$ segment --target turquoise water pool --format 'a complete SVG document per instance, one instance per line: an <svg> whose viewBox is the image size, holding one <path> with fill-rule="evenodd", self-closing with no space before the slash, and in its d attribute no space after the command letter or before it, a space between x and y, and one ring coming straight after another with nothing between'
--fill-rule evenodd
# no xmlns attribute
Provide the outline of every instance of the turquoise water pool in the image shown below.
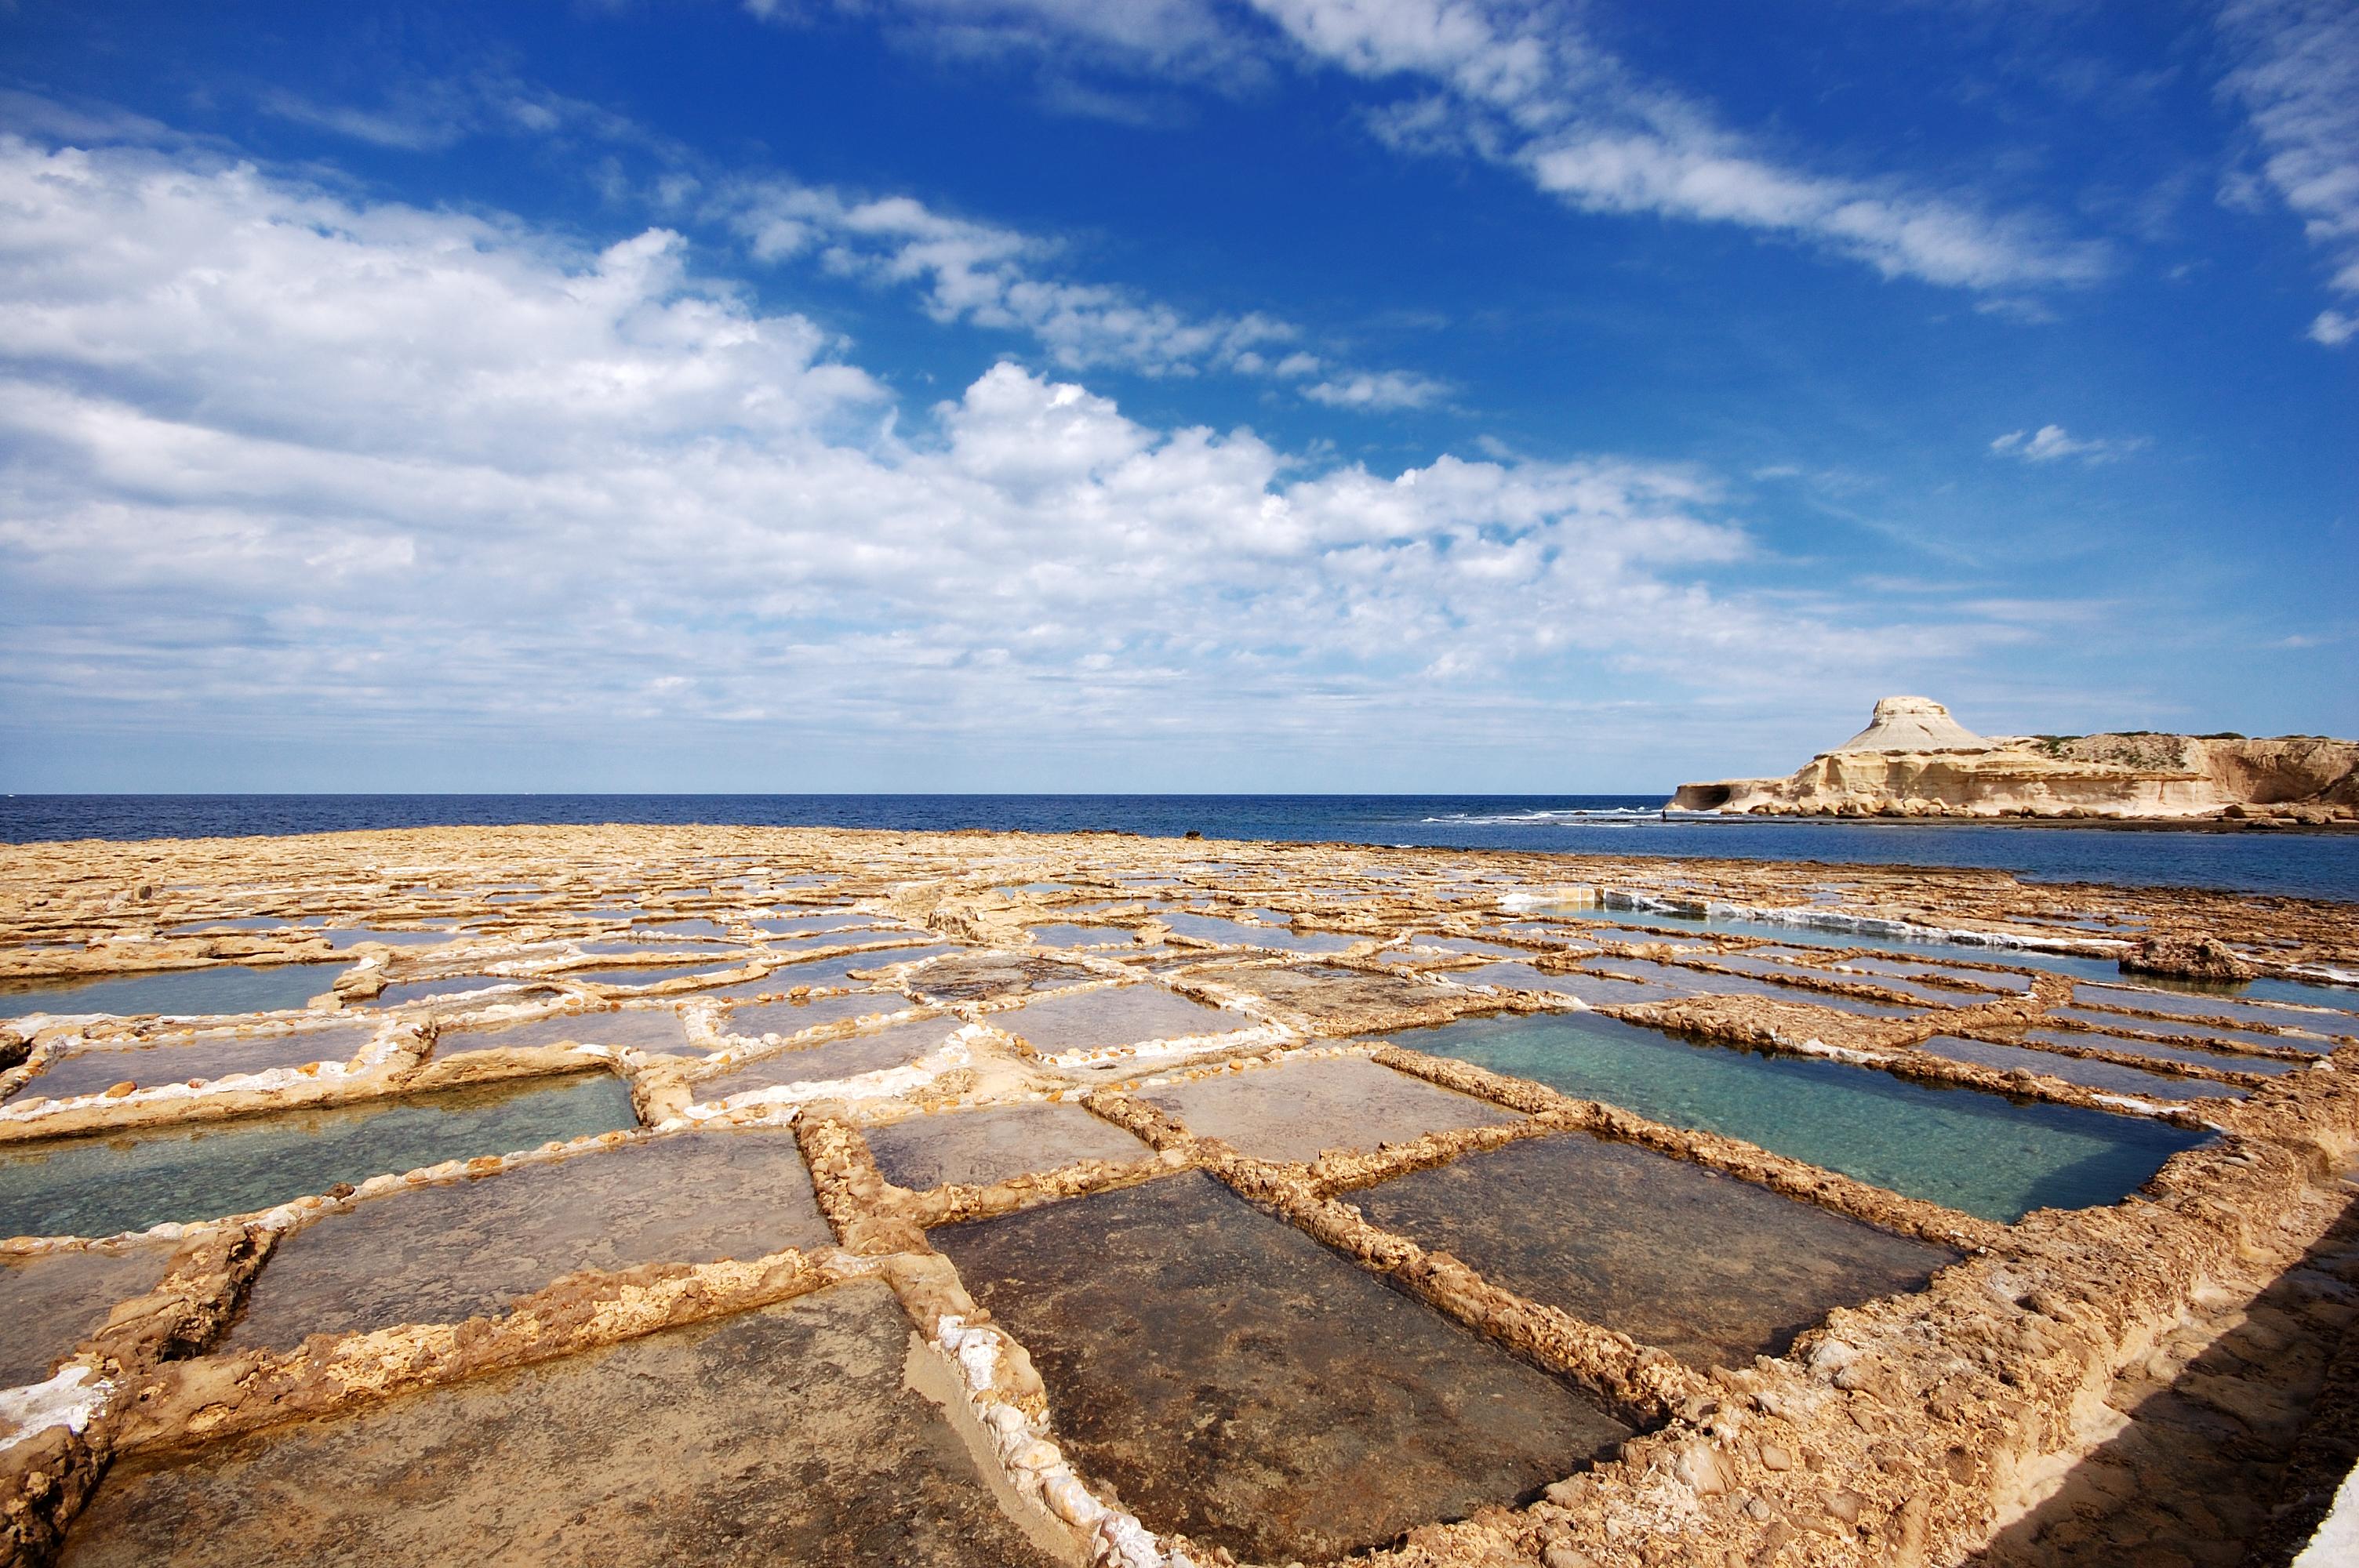
<svg viewBox="0 0 2359 1568"><path fill-rule="evenodd" d="M1480 1018L1394 1035L1398 1044L1620 1106L1658 1121L1722 1133L1909 1195L2007 1223L2038 1206L2079 1207L2114 1202L2147 1181L2169 1155L2201 1141L2203 1136L2154 1120L2008 1099L1971 1090L1931 1088L1845 1064L1701 1044L1591 1014L1549 1013Z"/></svg>
<svg viewBox="0 0 2359 1568"><path fill-rule="evenodd" d="M122 1134L56 1140L0 1149L0 1235L108 1235L168 1221L190 1221L246 1213L376 1174L408 1171L455 1158L518 1152L547 1142L636 1126L627 1088L619 1079L603 1073L467 1088L399 1099L275 1114Z"/></svg>

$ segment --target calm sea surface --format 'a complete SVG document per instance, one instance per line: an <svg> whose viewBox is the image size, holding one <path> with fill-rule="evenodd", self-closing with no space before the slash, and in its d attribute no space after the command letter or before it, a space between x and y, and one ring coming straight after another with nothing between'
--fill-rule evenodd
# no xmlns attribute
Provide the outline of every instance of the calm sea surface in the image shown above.
<svg viewBox="0 0 2359 1568"><path fill-rule="evenodd" d="M424 826L634 823L833 826L908 829L988 828L1053 832L1096 827L1171 838L1197 829L1208 838L1358 842L1576 853L1717 857L2004 869L2036 880L2196 886L2359 901L2359 834L2165 831L1919 823L1658 819L1662 796L692 795L16 795L0 799L0 841L267 835Z"/></svg>

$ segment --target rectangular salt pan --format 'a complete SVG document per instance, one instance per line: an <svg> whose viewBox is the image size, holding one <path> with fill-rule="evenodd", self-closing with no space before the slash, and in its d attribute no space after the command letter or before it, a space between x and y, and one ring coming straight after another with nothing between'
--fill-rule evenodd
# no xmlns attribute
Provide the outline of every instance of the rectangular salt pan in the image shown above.
<svg viewBox="0 0 2359 1568"><path fill-rule="evenodd" d="M756 1040L767 1036L788 1037L820 1026L864 1017L894 1014L913 1005L900 993L857 991L802 1000L752 1004L734 1008L724 1014L720 1026L723 1033Z"/></svg>
<svg viewBox="0 0 2359 1568"><path fill-rule="evenodd" d="M2048 1017L2107 1029L2124 1029L2193 1040L2208 1039L2269 1049L2291 1049L2322 1053L2332 1048L2331 1041L2242 1032L2197 1020L2138 1016L2081 1007L2052 1008Z"/></svg>
<svg viewBox="0 0 2359 1568"><path fill-rule="evenodd" d="M2331 1036L2359 1033L2359 1017L2349 1011L2329 1011L2206 996L2189 996L2132 988L2083 982L2076 985L2073 999L2081 1004L2108 1008L2126 1008L2193 1019L2212 1019L2294 1028Z"/></svg>
<svg viewBox="0 0 2359 1568"><path fill-rule="evenodd" d="M35 1013L201 1016L299 1010L307 1007L311 998L330 990L342 968L335 964L293 964L274 966L227 965L92 979L0 980L0 1017L15 1018Z"/></svg>
<svg viewBox="0 0 2359 1568"><path fill-rule="evenodd" d="M2163 1061L2175 1061L2224 1071L2250 1073L2272 1076L2294 1071L2302 1064L2266 1057L2205 1050L2192 1046L2181 1047L2147 1040L2071 1028L2027 1029L2023 1039L2082 1049L2096 1049Z"/></svg>
<svg viewBox="0 0 2359 1568"><path fill-rule="evenodd" d="M994 952L975 953L944 958L910 973L903 984L912 994L940 1001L977 1000L1033 990L1053 989L1089 982L1102 978L1093 969L1043 957Z"/></svg>
<svg viewBox="0 0 2359 1568"><path fill-rule="evenodd" d="M344 1064L372 1041L375 1029L339 1027L269 1035L220 1037L133 1047L96 1046L80 1049L53 1059L8 1099L20 1104L38 1098L61 1099L99 1093L125 1081L142 1088L264 1072L317 1062Z"/></svg>
<svg viewBox="0 0 2359 1568"><path fill-rule="evenodd" d="M0 1339L0 1389L46 1381L58 1363L104 1324L115 1304L150 1292L162 1279L174 1250L170 1243L148 1244L118 1250L64 1250L0 1259L0 1319L9 1325Z"/></svg>
<svg viewBox="0 0 2359 1568"><path fill-rule="evenodd" d="M1630 1004L1670 1000L1683 993L1669 986L1646 981L1625 980L1578 971L1551 974L1522 962L1499 962L1462 970L1447 971L1445 978L1454 985L1522 990L1573 997L1593 1006Z"/></svg>
<svg viewBox="0 0 2359 1568"><path fill-rule="evenodd" d="M895 1563L906 1568L1055 1568L1056 1563L998 1506L967 1447L927 1395L909 1386L910 1325L884 1284L858 1281L790 1302L364 1408L353 1414L274 1428L185 1454L116 1463L70 1534L61 1561L74 1568L172 1563L185 1568L286 1568L338 1561L473 1568L491 1563Z"/></svg>
<svg viewBox="0 0 2359 1568"><path fill-rule="evenodd" d="M1699 1044L1589 1013L1547 1013L1467 1021L1396 1035L1400 1044L1616 1105L1670 1125L1716 1131L1902 1194L2007 1223L2038 1206L2078 1207L2115 1202L2150 1178L2169 1155L2201 1141L2203 1137L2149 1119L2011 1100L1973 1090L1930 1088L1850 1064Z"/></svg>
<svg viewBox="0 0 2359 1568"><path fill-rule="evenodd" d="M1864 1015L1906 1017L1925 1010L1918 1007L1879 1003L1745 976L1713 973L1660 962L1608 957L1593 959L1588 967L1603 974L1619 975L1658 984L1681 996L1717 995L1757 996L1784 1001L1806 1003Z"/></svg>
<svg viewBox="0 0 2359 1568"><path fill-rule="evenodd" d="M568 970L557 978L571 982L618 987L642 987L699 978L723 972L722 968L688 964L676 966L656 965Z"/></svg>
<svg viewBox="0 0 2359 1568"><path fill-rule="evenodd" d="M1152 1151L1136 1138L1074 1104L1045 1101L1009 1107L918 1116L867 1130L865 1137L881 1173L897 1186L921 1191L949 1184L985 1185L1025 1174L1050 1171L1088 1159L1126 1163L1148 1158Z"/></svg>
<svg viewBox="0 0 2359 1568"><path fill-rule="evenodd" d="M1527 1498L1629 1433L1590 1395L1525 1364L1233 1195L1207 1175L1193 1173L929 1233L980 1303L1026 1346L1044 1380L1060 1440L1084 1472L1111 1485L1150 1529L1180 1531L1261 1563L1331 1556L1382 1543L1408 1527Z"/></svg>
<svg viewBox="0 0 2359 1568"><path fill-rule="evenodd" d="M608 1045L659 1053L679 1053L688 1048L680 1015L671 1008L630 1007L564 1013L507 1025L440 1031L434 1042L434 1055L442 1056L483 1050L551 1046L566 1043Z"/></svg>
<svg viewBox="0 0 2359 1568"><path fill-rule="evenodd" d="M1116 1047L1155 1040L1218 1034L1252 1027L1258 1022L1248 1015L1199 1002L1158 985L1138 984L1101 989L1028 1002L1019 1008L990 1014L987 1021L998 1029L1020 1036L1044 1055L1073 1050Z"/></svg>
<svg viewBox="0 0 2359 1568"><path fill-rule="evenodd" d="M774 969L763 978L702 992L715 998L782 994L797 987L827 989L863 985L869 982L855 977L869 975L885 968L964 951L957 946L935 946L854 954L786 966Z"/></svg>
<svg viewBox="0 0 2359 1568"><path fill-rule="evenodd" d="M513 978L482 975L467 975L388 984L369 1004L380 1008L397 1007L429 1000L481 996L481 1004L487 1006L519 1000L536 992L546 992L549 988Z"/></svg>
<svg viewBox="0 0 2359 1568"><path fill-rule="evenodd" d="M1134 944L1139 934L1128 927L1117 925L1087 925L1066 924L1050 924L1027 927L1034 943L1046 947L1069 947Z"/></svg>
<svg viewBox="0 0 2359 1568"><path fill-rule="evenodd" d="M1919 1044L1918 1049L1952 1060L1987 1066L2001 1071L2024 1070L2054 1077L2101 1091L2169 1101L2181 1101L2201 1097L2245 1098L2249 1092L2239 1087L2208 1080L2169 1076L2108 1062L1956 1037L1936 1036Z"/></svg>
<svg viewBox="0 0 2359 1568"><path fill-rule="evenodd" d="M55 1139L0 1147L0 1235L109 1235L168 1221L190 1221L253 1212L335 1185L478 1155L505 1153L636 1125L626 1087L602 1072L553 1081L502 1084L316 1109L287 1111L123 1134Z"/></svg>
<svg viewBox="0 0 2359 1568"><path fill-rule="evenodd" d="M1373 1224L1460 1258L1498 1285L1661 1348L1697 1367L1748 1365L1756 1354L1777 1355L1833 1308L1916 1289L1962 1254L1875 1227L1674 1158L1574 1133L1523 1141L1355 1192L1350 1198Z"/></svg>
<svg viewBox="0 0 2359 1568"><path fill-rule="evenodd" d="M1250 1069L1141 1091L1139 1096L1179 1119L1194 1133L1221 1138L1249 1158L1309 1162L1329 1149L1373 1149L1385 1142L1408 1142L1433 1131L1512 1123L1522 1119L1507 1110L1389 1069L1361 1056L1338 1056L1291 1061L1277 1067Z"/></svg>
<svg viewBox="0 0 2359 1568"><path fill-rule="evenodd" d="M299 1230L284 1241L267 1263L225 1348L293 1348L309 1334L364 1332L404 1323L444 1323L498 1314L511 1301L579 1270L617 1271L641 1264L756 1259L789 1247L806 1250L832 1244L791 1133L756 1130L683 1133L373 1199Z"/></svg>
<svg viewBox="0 0 2359 1568"><path fill-rule="evenodd" d="M962 1023L956 1017L938 1017L897 1024L799 1049L790 1048L760 1058L745 1066L692 1083L691 1091L698 1103L715 1103L752 1091L798 1083L830 1081L909 1065L939 1048Z"/></svg>

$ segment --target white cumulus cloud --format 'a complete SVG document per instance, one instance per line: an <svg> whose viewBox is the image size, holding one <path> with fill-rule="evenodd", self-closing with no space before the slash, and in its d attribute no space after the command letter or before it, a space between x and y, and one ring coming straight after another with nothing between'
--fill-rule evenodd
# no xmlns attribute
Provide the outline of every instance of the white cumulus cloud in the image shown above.
<svg viewBox="0 0 2359 1568"><path fill-rule="evenodd" d="M1797 601L1712 588L1714 570L1755 554L1705 476L1655 463L1438 459L1386 474L1283 451L1249 431L1145 426L1086 386L1002 363L903 431L886 391L807 319L760 309L661 227L592 247L517 220L359 200L288 175L200 154L70 148L0 137L0 601L10 620L0 708L17 734L101 724L144 730L406 735L455 727L603 736L665 723L895 745L932 739L1350 732L1405 682L1612 684L1637 671L1726 687L1798 679L1843 662L1973 643L1973 627L1875 628ZM907 212L864 218L897 234L940 235ZM1484 724L1471 708L1433 723Z"/></svg>

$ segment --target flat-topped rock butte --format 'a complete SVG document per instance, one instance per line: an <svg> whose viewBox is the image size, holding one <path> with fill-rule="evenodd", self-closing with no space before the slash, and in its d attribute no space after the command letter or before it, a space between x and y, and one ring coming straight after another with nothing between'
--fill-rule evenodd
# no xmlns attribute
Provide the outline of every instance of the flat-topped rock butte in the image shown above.
<svg viewBox="0 0 2359 1568"><path fill-rule="evenodd" d="M609 827L423 829L278 838L41 844L0 849L0 1298L11 1329L0 1400L0 1563L576 1561L1392 1565L2288 1563L2306 1549L2359 1452L2359 929L2349 903L2034 882L1991 871L1027 834ZM1885 705L1851 759L1992 754L1935 704Z"/></svg>
<svg viewBox="0 0 2359 1568"><path fill-rule="evenodd" d="M1982 737L1963 728L1938 701L1904 695L1877 701L1868 728L1784 778L1728 780L1681 784L1670 803L1673 809L1769 816L2217 820L2264 826L2359 823L2359 742L2307 736L2260 739L2131 732L2075 736Z"/></svg>

